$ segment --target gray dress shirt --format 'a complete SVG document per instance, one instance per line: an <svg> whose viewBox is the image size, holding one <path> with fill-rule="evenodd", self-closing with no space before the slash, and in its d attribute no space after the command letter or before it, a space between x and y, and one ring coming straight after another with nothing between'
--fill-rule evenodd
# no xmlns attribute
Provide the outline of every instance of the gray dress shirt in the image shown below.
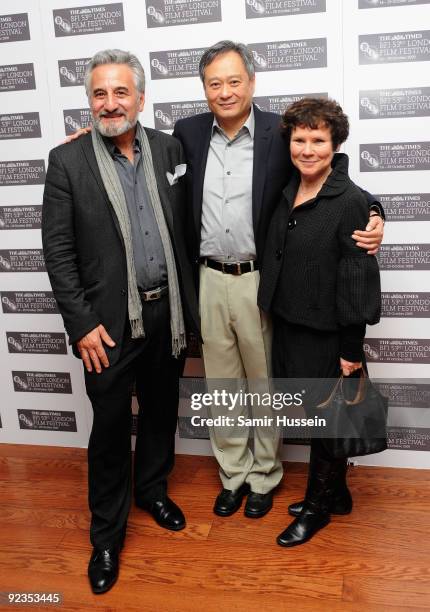
<svg viewBox="0 0 430 612"><path fill-rule="evenodd" d="M237 262L257 259L253 228L252 202L253 154L255 122L253 108L246 122L231 141L214 118L205 174L203 194L200 256L226 262Z"/></svg>
<svg viewBox="0 0 430 612"><path fill-rule="evenodd" d="M125 196L131 225L133 249L138 289L147 290L167 284L167 268L162 244L153 209L151 205L146 183L141 156L140 141L136 138L134 144L134 164L130 162L127 157L120 152L111 139L104 138L107 148L113 159Z"/></svg>

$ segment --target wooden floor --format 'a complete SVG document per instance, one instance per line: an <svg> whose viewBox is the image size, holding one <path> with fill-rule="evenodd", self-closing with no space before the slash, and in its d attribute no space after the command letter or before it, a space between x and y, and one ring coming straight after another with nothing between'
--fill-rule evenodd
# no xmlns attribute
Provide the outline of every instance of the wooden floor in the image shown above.
<svg viewBox="0 0 430 612"><path fill-rule="evenodd" d="M307 545L288 550L275 545L275 537L289 522L286 512L287 504L300 498L304 489L306 465L287 463L285 479L275 498L273 510L262 519L246 519L241 511L229 518L218 518L212 512L213 501L220 487L213 458L178 456L169 492L187 516L187 528L177 534L158 527L149 515L133 507L125 546L123 551L119 581L108 594L92 596L86 577L86 567L91 550L89 542L86 479L86 454L83 450L2 444L0 448L0 591L62 592L64 600L58 610L84 610L172 612L253 611L359 611L430 610L430 500L429 471L360 467L351 468L349 480L355 503L353 513L346 517L337 517Z"/></svg>

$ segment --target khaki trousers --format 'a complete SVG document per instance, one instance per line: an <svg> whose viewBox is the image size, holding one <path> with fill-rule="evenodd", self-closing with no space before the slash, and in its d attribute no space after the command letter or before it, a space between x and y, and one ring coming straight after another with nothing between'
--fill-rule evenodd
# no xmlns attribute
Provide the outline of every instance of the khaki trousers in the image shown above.
<svg viewBox="0 0 430 612"><path fill-rule="evenodd" d="M238 276L223 273L209 268L202 264L200 268L200 291L199 295L204 364L207 379L248 379L249 384L258 386L258 390L269 390L268 379L271 375L271 320L257 307L257 295L259 280L259 271L254 271ZM234 438L224 429L214 427L209 430L214 454L220 466L220 477L224 488L235 491L246 481L254 493L266 493L278 485L282 477L282 465L280 459L280 432L278 428L254 428L252 445L247 433ZM241 413L246 417L251 417L248 407L244 406ZM265 413L273 418L273 411L268 407ZM260 406L255 416L262 417L262 411Z"/></svg>

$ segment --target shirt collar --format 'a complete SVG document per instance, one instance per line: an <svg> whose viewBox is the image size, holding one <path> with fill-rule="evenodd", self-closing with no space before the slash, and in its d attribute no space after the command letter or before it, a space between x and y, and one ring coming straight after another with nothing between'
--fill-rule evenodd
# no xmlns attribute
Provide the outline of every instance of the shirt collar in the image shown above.
<svg viewBox="0 0 430 612"><path fill-rule="evenodd" d="M113 157L116 155L120 155L121 153L119 149L116 146L112 138L108 137L102 136L103 140L110 155ZM134 148L136 153L136 148L140 153L141 149L141 145L138 137L136 135L134 142Z"/></svg>
<svg viewBox="0 0 430 612"><path fill-rule="evenodd" d="M249 115L247 119L240 130L239 129L238 135L245 127L249 133L252 139L254 139L255 127L255 118L253 105L251 105L251 109ZM214 118L212 128L212 136L215 129L223 131L215 115Z"/></svg>

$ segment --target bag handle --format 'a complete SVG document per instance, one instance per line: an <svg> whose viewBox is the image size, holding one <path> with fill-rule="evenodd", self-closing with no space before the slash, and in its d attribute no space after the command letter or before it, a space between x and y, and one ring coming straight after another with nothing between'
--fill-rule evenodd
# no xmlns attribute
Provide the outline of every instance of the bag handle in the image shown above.
<svg viewBox="0 0 430 612"><path fill-rule="evenodd" d="M355 398L352 400L348 400L344 398L347 405L356 405L360 403L364 400L365 396L365 389L366 391L365 383L367 375L363 368L361 367L360 377L359 384ZM340 388L343 398L343 384L344 376L345 375L341 374L328 398L323 402L317 405L317 408L325 408L331 405L331 403L335 396L339 388Z"/></svg>
<svg viewBox="0 0 430 612"><path fill-rule="evenodd" d="M366 388L365 384L367 375L363 368L361 368L359 383L356 395L353 400L349 400L345 399L345 403L348 405L356 405L364 401L366 394ZM343 379L343 374L342 377Z"/></svg>
<svg viewBox="0 0 430 612"><path fill-rule="evenodd" d="M323 402L317 405L317 408L325 408L329 406L334 398L338 389L341 385L342 384L343 374L341 374L341 375L338 379L332 391L327 399Z"/></svg>

